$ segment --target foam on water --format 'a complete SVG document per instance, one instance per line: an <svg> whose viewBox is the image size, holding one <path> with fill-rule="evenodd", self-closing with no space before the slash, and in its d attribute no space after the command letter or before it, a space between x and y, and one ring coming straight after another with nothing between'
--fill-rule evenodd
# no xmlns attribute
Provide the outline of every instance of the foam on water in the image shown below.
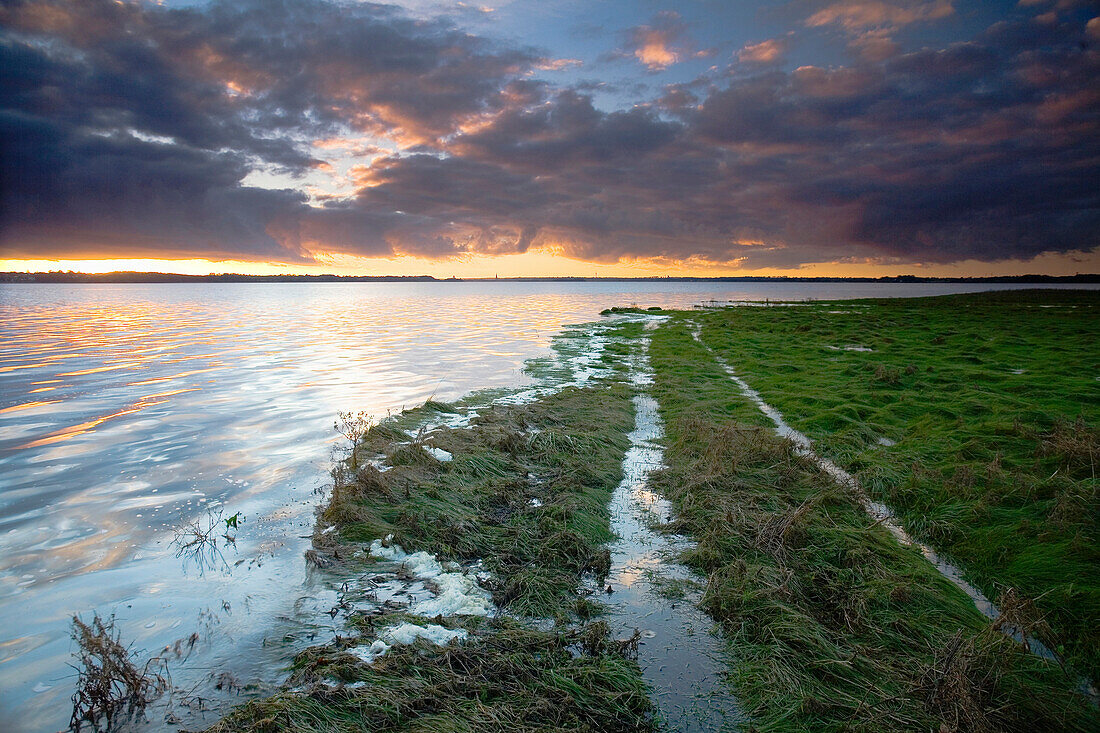
<svg viewBox="0 0 1100 733"><path fill-rule="evenodd" d="M469 633L463 629L451 629L435 624L429 624L422 626L410 623L405 623L383 629L378 638L368 645L361 645L347 649L346 652L355 656L370 665L396 645L411 645L418 639L425 639L436 645L445 646L456 640L465 640Z"/></svg>
<svg viewBox="0 0 1100 733"><path fill-rule="evenodd" d="M434 555L423 551L408 553L399 545L390 543L391 537L386 540L374 540L370 547L370 555L397 563L415 578L427 580L436 592L433 597L414 603L409 610L411 614L430 618L438 616L493 616L496 611L490 593L479 585L476 578L462 572L448 572Z"/></svg>

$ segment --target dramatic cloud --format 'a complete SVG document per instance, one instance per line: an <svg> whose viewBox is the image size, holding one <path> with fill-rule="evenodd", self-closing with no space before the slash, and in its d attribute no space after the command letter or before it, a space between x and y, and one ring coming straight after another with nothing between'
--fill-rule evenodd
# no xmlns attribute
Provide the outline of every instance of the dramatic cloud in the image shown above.
<svg viewBox="0 0 1100 733"><path fill-rule="evenodd" d="M289 2L218 2L202 9L170 10L144 4L78 0L74 2L14 2L0 8L0 68L4 69L0 118L3 152L0 242L9 256L32 256L48 251L73 257L108 248L120 253L149 248L166 254L299 258L304 256L293 236L297 221L307 215L302 193L241 186L242 179L254 169L273 171L296 179L324 164L311 154L310 140L338 134L370 135L409 144L430 144L503 105L502 84L539 60L526 52L499 49L444 24L408 20L386 5L342 5L312 0Z"/></svg>
<svg viewBox="0 0 1100 733"><path fill-rule="evenodd" d="M585 91L601 84L552 85L538 72L577 66L546 53L500 46L441 21L411 20L387 5L338 5L320 0L226 2L184 10L86 0L62 3L10 3L0 10L0 185L0 245L8 256L113 255L237 257L295 262L323 253L449 257L466 253L505 254L542 248L595 263L645 258L760 267L794 267L813 262L942 263L1027 257L1100 247L1100 91L1100 57L1088 16L1066 12L1052 23L1024 13L965 42L862 55L848 65L784 66L786 39L740 44L732 69L666 85L649 103L611 110ZM815 22L857 35L935 19L952 10L947 3L842 3L823 6ZM692 51L679 16L666 15L630 32L631 43L620 51L656 69Z"/></svg>
<svg viewBox="0 0 1100 733"><path fill-rule="evenodd" d="M679 14L673 11L662 11L656 15L650 24L634 27L628 31L625 46L614 55L622 57L633 57L651 71L660 71L696 53L686 25Z"/></svg>

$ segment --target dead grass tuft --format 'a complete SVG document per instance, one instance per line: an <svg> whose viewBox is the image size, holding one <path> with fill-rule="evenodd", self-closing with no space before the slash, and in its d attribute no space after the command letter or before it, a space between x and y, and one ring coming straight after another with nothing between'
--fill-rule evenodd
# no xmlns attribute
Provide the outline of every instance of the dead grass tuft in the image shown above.
<svg viewBox="0 0 1100 733"><path fill-rule="evenodd" d="M1100 457L1100 432L1086 423L1082 417L1078 417L1074 422L1064 419L1058 420L1050 431L1039 438L1037 454L1044 457L1054 457L1059 463L1060 468L1074 476L1096 478L1097 461Z"/></svg>
<svg viewBox="0 0 1100 733"><path fill-rule="evenodd" d="M72 698L73 708L69 729L78 733L86 724L96 731L109 731L123 718L130 718L143 712L146 706L166 690L168 686L167 677L154 671L154 667L159 664L163 670L163 660L155 658L139 669L132 660L129 651L120 641L120 632L116 631L113 616L105 620L96 613L89 625L75 615L72 620L72 638L79 648L74 654L79 661L77 688Z"/></svg>
<svg viewBox="0 0 1100 733"><path fill-rule="evenodd" d="M979 672L981 665L977 664L979 651L974 638L967 636L961 629L936 651L933 663L927 668L918 685L918 691L925 699L929 707L938 711L942 721L940 733L954 733L958 731L970 731L974 733L992 733L997 729L985 712L992 694L990 688L994 682L987 673Z"/></svg>

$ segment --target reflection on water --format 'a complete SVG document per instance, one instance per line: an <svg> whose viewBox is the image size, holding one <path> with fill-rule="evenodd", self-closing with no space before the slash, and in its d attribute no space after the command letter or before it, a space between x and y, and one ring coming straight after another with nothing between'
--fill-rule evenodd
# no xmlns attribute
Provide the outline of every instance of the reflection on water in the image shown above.
<svg viewBox="0 0 1100 733"><path fill-rule="evenodd" d="M323 628L302 629L300 608L316 605L317 584L307 576L301 553L308 547L318 489L326 482L337 410L364 410L380 416L427 399L452 400L477 387L520 385L524 360L542 353L562 323L592 320L601 308L623 304L687 306L709 299L840 297L960 291L960 286L885 286L832 284L658 283L375 283L111 285L0 285L0 707L8 730L55 730L66 725L74 675L69 663L68 621L73 613L116 614L124 637L149 656L199 634L172 671L176 683L229 672L237 679L262 686L277 681L272 673ZM226 567L201 573L182 565L171 542L178 527L219 511L247 516L232 545L221 547Z"/></svg>

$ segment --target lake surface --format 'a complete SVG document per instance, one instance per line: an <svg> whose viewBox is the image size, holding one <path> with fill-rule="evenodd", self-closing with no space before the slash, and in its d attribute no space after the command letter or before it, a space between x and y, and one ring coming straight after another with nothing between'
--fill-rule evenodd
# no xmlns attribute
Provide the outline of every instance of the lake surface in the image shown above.
<svg viewBox="0 0 1100 733"><path fill-rule="evenodd" d="M177 693L150 713L149 729L210 724L245 684L254 692L273 689L294 652L333 628L318 611L333 593L307 571L303 556L338 440L332 424L338 410L363 410L380 417L428 399L452 400L481 387L523 387L525 360L547 354L553 336L566 324L596 320L601 309L616 305L687 307L707 300L816 299L929 295L1006 288L992 285L800 283L443 282L439 283L279 283L128 285L0 285L0 719L10 731L54 731L67 726L74 680L69 633L71 615L114 614L123 637L140 657L165 656ZM172 541L181 525L216 515L243 515L235 546L224 548L224 561L207 568L178 554Z"/></svg>

